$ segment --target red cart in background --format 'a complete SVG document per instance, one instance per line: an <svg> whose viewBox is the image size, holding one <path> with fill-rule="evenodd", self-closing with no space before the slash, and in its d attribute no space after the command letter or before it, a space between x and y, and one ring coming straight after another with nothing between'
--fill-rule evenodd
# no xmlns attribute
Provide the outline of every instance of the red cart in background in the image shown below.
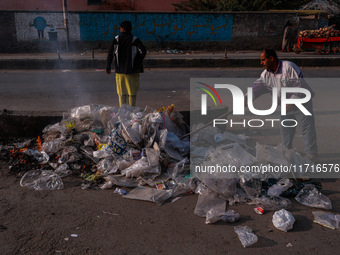
<svg viewBox="0 0 340 255"><path fill-rule="evenodd" d="M340 42L340 37L317 38L309 38L299 37L297 44L294 50L296 54L300 53L302 51L315 51L316 54L320 54L322 52L329 53L332 49L332 42Z"/></svg>

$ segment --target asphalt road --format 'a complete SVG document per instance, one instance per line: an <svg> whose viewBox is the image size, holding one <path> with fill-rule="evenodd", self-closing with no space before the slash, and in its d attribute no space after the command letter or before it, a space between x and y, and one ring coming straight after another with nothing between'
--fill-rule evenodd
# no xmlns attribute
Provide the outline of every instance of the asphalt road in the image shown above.
<svg viewBox="0 0 340 255"><path fill-rule="evenodd" d="M73 107L89 104L100 104L118 106L118 99L116 95L114 74L108 75L102 70L44 70L40 71L24 70L0 70L0 110L5 109L16 111L51 112L63 112ZM147 105L156 108L174 103L179 110L189 110L190 106L189 101L189 90L190 78L224 78L228 77L251 78L256 79L261 74L262 68L206 69L157 69L145 70L145 73L141 75L141 84L140 91L137 98L137 106L143 108ZM310 78L320 77L324 78L331 77L336 77L340 75L340 68L303 68L304 76ZM325 95L328 101L340 93L339 87L335 87L330 90L325 90L325 84L312 88L317 91L322 91L321 95ZM331 104L336 104L338 98L334 98Z"/></svg>

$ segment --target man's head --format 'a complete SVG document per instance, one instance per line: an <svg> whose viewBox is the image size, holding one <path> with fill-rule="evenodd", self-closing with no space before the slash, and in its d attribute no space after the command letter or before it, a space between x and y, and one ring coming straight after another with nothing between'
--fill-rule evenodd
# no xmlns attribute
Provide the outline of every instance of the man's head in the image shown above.
<svg viewBox="0 0 340 255"><path fill-rule="evenodd" d="M120 31L123 32L131 33L132 29L132 25L130 21L122 21L124 22L120 23Z"/></svg>
<svg viewBox="0 0 340 255"><path fill-rule="evenodd" d="M273 72L275 72L278 66L278 62L279 62L277 55L275 51L271 49L265 49L262 53L260 57L261 63L261 64L266 70L270 70Z"/></svg>

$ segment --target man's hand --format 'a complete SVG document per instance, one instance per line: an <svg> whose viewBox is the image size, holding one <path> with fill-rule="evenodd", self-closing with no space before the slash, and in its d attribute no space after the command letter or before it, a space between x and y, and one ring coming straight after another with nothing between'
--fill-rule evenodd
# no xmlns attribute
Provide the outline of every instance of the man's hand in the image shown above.
<svg viewBox="0 0 340 255"><path fill-rule="evenodd" d="M106 69L106 73L109 74L111 74L111 69Z"/></svg>

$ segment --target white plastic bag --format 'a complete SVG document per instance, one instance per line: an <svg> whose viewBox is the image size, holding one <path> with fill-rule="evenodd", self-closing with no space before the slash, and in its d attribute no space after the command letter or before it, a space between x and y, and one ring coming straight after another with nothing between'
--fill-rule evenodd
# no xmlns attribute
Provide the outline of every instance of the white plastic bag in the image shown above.
<svg viewBox="0 0 340 255"><path fill-rule="evenodd" d="M235 225L234 230L237 234L244 248L246 248L254 244L258 241L258 237L252 232L252 229L247 226L236 226Z"/></svg>
<svg viewBox="0 0 340 255"><path fill-rule="evenodd" d="M280 230L286 232L289 230L291 230L295 221L295 219L291 213L284 209L282 209L280 210L275 212L273 216L272 221L275 227Z"/></svg>

